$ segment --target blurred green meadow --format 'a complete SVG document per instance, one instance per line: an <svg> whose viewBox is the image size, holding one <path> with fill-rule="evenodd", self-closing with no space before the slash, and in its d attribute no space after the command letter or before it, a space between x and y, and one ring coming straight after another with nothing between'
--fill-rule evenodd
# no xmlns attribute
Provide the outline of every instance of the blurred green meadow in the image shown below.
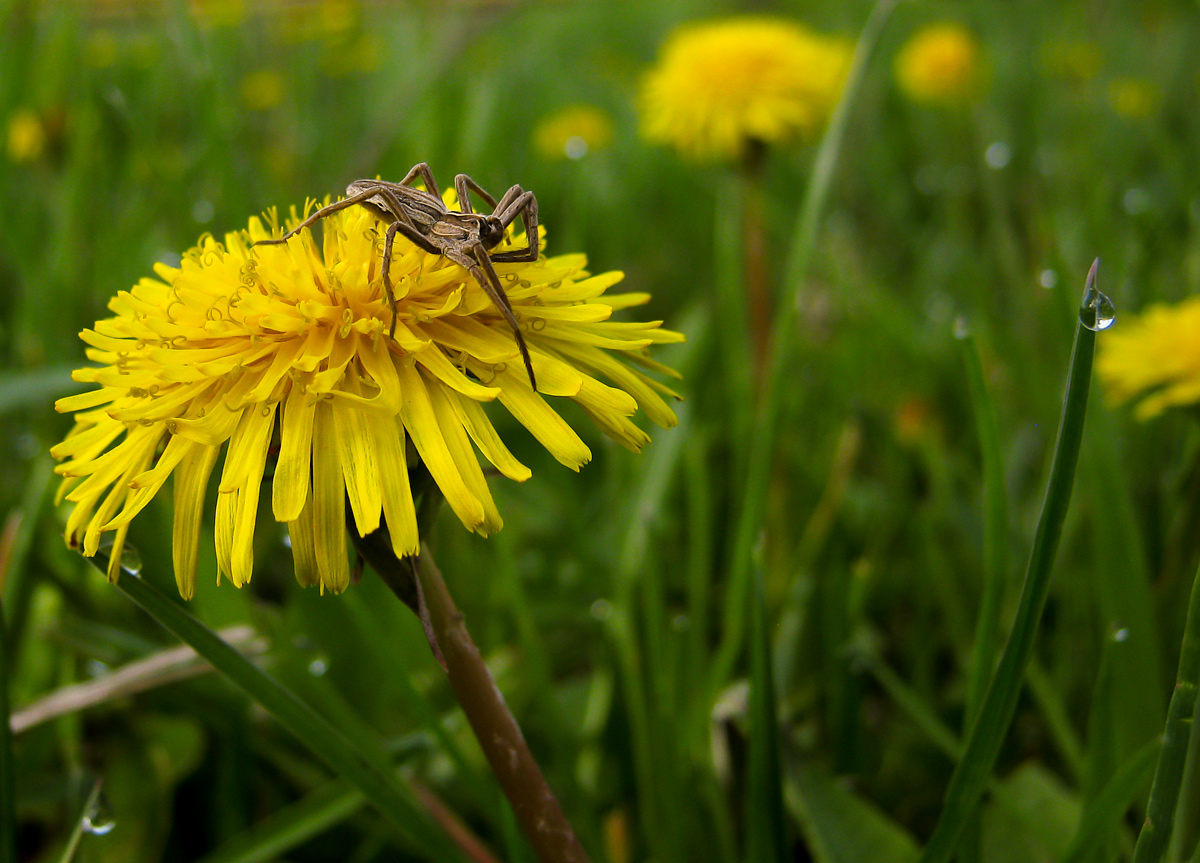
<svg viewBox="0 0 1200 863"><path fill-rule="evenodd" d="M728 594L754 421L739 288L737 172L722 164L696 164L638 137L637 87L664 39L682 22L745 11L795 17L817 31L856 40L873 5L859 0L820 3L606 2L32 2L0 1L0 461L0 570L14 739L17 861L60 861L84 813L92 825L73 852L77 861L442 860L394 827L239 690L186 657L158 657L179 643L64 544L49 450L72 425L51 407L86 360L78 332L108 314L107 300L211 233L219 238L265 210L338 195L356 177L398 179L423 160L444 185L463 171L495 193L517 183L536 192L551 254L586 252L593 272L624 270L624 288L654 295L643 314L689 336L653 355L682 372L680 422L635 456L563 408L595 456L578 475L561 467L505 412L488 413L532 479L491 480L505 530L483 540L445 511L431 540L458 604L569 818L597 863L741 861L773 792L754 787L753 639L770 639L787 860L838 863L913 861L933 830L961 742L985 571L985 471L968 367L977 345L1002 457L1001 634L1010 626L1044 493L1084 277L1093 258L1120 317L1200 291L1200 115L1195 111L1200 10L1191 1L900 3L887 21L854 99L787 346L778 432L753 567L764 588L766 627ZM1186 410L1141 423L1094 385L1075 486L1032 663L963 861L1129 860L1152 777L1137 758L1163 729L1200 541L1200 433ZM339 597L297 587L283 528L261 509L251 584L216 586L209 490L196 598L186 606L368 751L386 751L404 778L492 848L496 860L532 859L415 619L370 572ZM903 43L925 23L965 24L983 53L980 93L969 105L916 104L898 88L892 65ZM769 280L781 286L817 146L774 147L764 163ZM132 524L142 578L173 595L170 496L161 494ZM1191 860L1200 834L1200 760L1193 740L1169 860ZM547 118L578 104L594 108L590 132L545 132ZM99 778L103 799L84 804Z"/></svg>

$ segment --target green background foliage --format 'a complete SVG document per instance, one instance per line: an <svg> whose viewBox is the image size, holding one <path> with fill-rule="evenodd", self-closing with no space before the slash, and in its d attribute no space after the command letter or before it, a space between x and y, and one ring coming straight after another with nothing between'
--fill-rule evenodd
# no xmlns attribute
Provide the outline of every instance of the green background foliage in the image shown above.
<svg viewBox="0 0 1200 863"><path fill-rule="evenodd" d="M396 179L424 159L443 183L462 170L495 192L517 182L536 191L551 253L586 251L594 271L623 269L628 289L654 294L646 313L690 338L655 355L684 372L680 421L637 457L607 442L579 412L564 411L596 455L578 476L562 468L501 410L488 412L533 479L491 482L507 527L489 540L470 535L447 513L431 537L443 572L551 785L596 861L742 861L748 847L824 863L913 861L933 830L964 733L985 573L997 574L1000 637L1010 628L1046 482L1084 274L1099 254L1101 285L1123 315L1200 288L1200 187L1196 4L1182 1L901 3L887 23L853 105L787 347L776 448L752 573L756 589L725 665L729 576L753 430L744 365L733 360L747 336L727 300L738 289L736 182L730 167L690 164L638 140L635 86L665 36L682 21L749 9L796 16L819 30L858 37L871 4L663 2L283 3L32 3L0 1L0 127L22 110L38 116L46 141L35 159L0 152L0 514L6 518L0 548L10 699L16 714L50 694L178 644L63 544L48 449L71 425L50 408L84 358L77 332L106 314L106 300L211 232L219 237L265 209L336 194L358 176ZM959 859L993 862L1128 859L1145 808L1197 555L1199 434L1185 410L1139 425L1094 386L1076 484L1033 660L982 811ZM436 846L384 819L286 730L218 675L158 672L15 735L18 860L59 860L97 777L117 827L81 839L76 860L430 860ZM240 648L353 742L439 798L507 861L532 860L414 618L371 573L339 598L297 588L281 527L261 511L250 586L217 588L209 523L191 613L212 628L251 627ZM902 97L891 73L896 50L921 24L952 18L972 28L988 59L981 99L964 109L921 108ZM781 284L816 147L774 150L765 167L772 278ZM544 161L529 142L542 117L573 103L596 104L613 118L614 144L578 160ZM137 517L130 532L146 582L171 592L169 495ZM1200 772L1191 753L1171 860L1189 860L1200 834ZM1113 94L1132 81L1149 96L1144 117L1116 111ZM990 410L999 433L992 444L978 423ZM960 317L974 334L966 351L953 326ZM774 705L754 686L773 674ZM985 475L1004 487L984 501Z"/></svg>

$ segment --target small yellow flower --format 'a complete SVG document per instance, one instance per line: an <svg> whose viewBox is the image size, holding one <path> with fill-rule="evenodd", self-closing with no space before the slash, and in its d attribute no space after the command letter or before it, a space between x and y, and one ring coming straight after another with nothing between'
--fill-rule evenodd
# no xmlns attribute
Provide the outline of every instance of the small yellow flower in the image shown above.
<svg viewBox="0 0 1200 863"><path fill-rule="evenodd" d="M396 556L412 555L420 547L408 470L419 458L464 526L485 536L503 526L475 450L510 480L523 481L531 475L502 442L481 405L497 400L562 464L576 470L591 459L591 451L543 396L571 399L611 438L636 452L650 439L630 418L639 406L662 428L677 420L659 393L675 395L630 364L672 374L643 353L649 345L683 340L656 322L612 323L613 311L647 302L646 293L604 294L623 274L590 275L583 254L495 265L526 338L540 390L531 390L512 331L466 269L397 238L390 272L398 305L394 339L387 337L393 318L379 276L383 226L365 207L350 207L324 219L321 243L306 230L283 245L252 246L278 233L253 217L247 230L226 234L223 244L206 235L177 268L158 263L155 274L109 301L114 316L81 333L97 366L76 371L73 378L99 385L92 391L58 400L57 410L76 412L73 432L52 450L64 480L60 491L74 506L66 525L67 542L94 556L104 532L115 531L109 574L115 580L129 523L174 473L174 566L179 591L187 598L194 592L201 513L210 474L227 443L217 500L215 535L219 573L241 587L253 574L252 544L260 490L268 461L274 462L271 496L274 519L288 524L298 582L340 592L349 584L346 501L360 536L386 524Z"/></svg>
<svg viewBox="0 0 1200 863"><path fill-rule="evenodd" d="M243 79L241 89L243 102L249 110L266 111L278 106L283 100L285 89L285 83L280 73L272 69L261 69L248 73Z"/></svg>
<svg viewBox="0 0 1200 863"><path fill-rule="evenodd" d="M838 101L852 57L852 45L846 40L819 35L793 21L746 16L688 25L679 28L662 47L658 63L646 75L640 95L643 135L652 142L670 144L687 156L702 160L740 158L751 142L774 144L814 138L826 123Z"/></svg>
<svg viewBox="0 0 1200 863"><path fill-rule="evenodd" d="M1131 78L1120 78L1112 81L1108 88L1108 100L1114 112L1120 117L1130 120L1144 120L1153 115L1159 105L1159 95L1156 87L1146 80Z"/></svg>
<svg viewBox="0 0 1200 863"><path fill-rule="evenodd" d="M36 113L28 109L19 109L9 117L7 132L7 151L9 159L14 163L20 164L37 161L43 154L46 144L46 131L40 118Z"/></svg>
<svg viewBox="0 0 1200 863"><path fill-rule="evenodd" d="M580 159L588 153L606 149L611 145L613 137L613 124L608 115L601 109L591 105L574 105L562 109L544 118L536 125L532 137L533 150L546 161L557 161L565 159Z"/></svg>
<svg viewBox="0 0 1200 863"><path fill-rule="evenodd" d="M894 69L902 91L916 102L932 105L957 106L967 104L977 96L981 81L981 62L979 45L969 31L960 24L947 22L926 26L909 39L897 56Z"/></svg>
<svg viewBox="0 0 1200 863"><path fill-rule="evenodd" d="M1114 400L1121 402L1143 396L1136 409L1136 415L1143 420L1154 417L1169 407L1200 402L1200 301L1200 297L1193 297L1173 306L1162 304L1154 306L1132 320L1126 319L1101 340L1096 370Z"/></svg>

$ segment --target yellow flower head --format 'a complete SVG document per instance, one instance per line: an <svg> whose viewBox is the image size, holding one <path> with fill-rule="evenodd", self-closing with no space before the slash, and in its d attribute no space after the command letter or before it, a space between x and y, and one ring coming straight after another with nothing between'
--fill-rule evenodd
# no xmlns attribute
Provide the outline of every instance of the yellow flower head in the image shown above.
<svg viewBox="0 0 1200 863"><path fill-rule="evenodd" d="M662 47L658 63L647 73L641 92L642 134L650 141L672 145L687 156L698 159L741 158L749 142L776 143L813 138L821 130L838 102L852 55L852 45L845 40L819 35L790 20L746 17L686 25L675 32Z"/></svg>
<svg viewBox="0 0 1200 863"><path fill-rule="evenodd" d="M908 40L896 58L895 71L900 87L914 101L931 105L956 106L968 103L976 97L981 81L981 60L979 46L969 31L958 23L941 23L924 27Z"/></svg>
<svg viewBox="0 0 1200 863"><path fill-rule="evenodd" d="M532 138L533 149L542 158L548 161L558 161L566 159L580 159L588 153L605 149L611 145L613 137L613 125L608 115L601 109L588 105L574 105L562 109L542 119L535 127Z"/></svg>
<svg viewBox="0 0 1200 863"><path fill-rule="evenodd" d="M44 152L46 144L46 131L38 115L29 109L21 109L10 115L7 131L7 152L10 160L18 164L36 161Z"/></svg>
<svg viewBox="0 0 1200 863"><path fill-rule="evenodd" d="M243 78L241 89L243 103L249 110L264 111L277 107L283 100L285 89L285 83L282 76L278 71L271 69L259 69L249 73Z"/></svg>
<svg viewBox="0 0 1200 863"><path fill-rule="evenodd" d="M1200 402L1200 302L1200 297L1193 297L1175 306L1157 305L1132 320L1127 319L1101 341L1096 370L1114 400L1125 401L1145 395L1136 410L1136 415L1143 420L1157 415L1169 407Z"/></svg>
<svg viewBox="0 0 1200 863"><path fill-rule="evenodd" d="M306 230L282 245L252 246L275 235L257 218L220 242L208 235L184 255L179 268L156 264L157 278L146 278L109 302L114 315L82 333L96 366L75 371L74 379L98 384L95 390L59 400L57 410L76 412L73 432L52 450L64 481L60 492L74 505L66 526L67 542L94 556L104 532L115 531L109 574L115 579L129 523L174 473L174 567L180 593L189 598L194 590L201 513L210 474L227 443L217 496L215 536L219 572L240 587L252 577L252 543L260 489L269 462L273 464L270 496L275 520L287 523L299 582L341 592L349 583L346 501L360 536L386 524L396 556L412 555L420 547L408 470L419 458L464 526L485 536L503 526L475 450L505 476L521 482L531 474L503 444L481 404L498 400L558 461L575 470L590 460L590 450L543 396L571 398L607 435L634 451L650 440L630 419L639 406L661 427L677 421L659 393L674 394L629 364L671 373L643 354L648 345L683 340L657 323L610 322L612 311L647 302L648 294L604 294L623 274L590 275L583 254L495 265L530 349L539 391L532 390L509 325L466 269L397 237L390 272L397 304L395 337L388 338L392 315L379 274L384 226L363 207L350 207L325 218L321 244Z"/></svg>
<svg viewBox="0 0 1200 863"><path fill-rule="evenodd" d="M1108 100L1114 112L1120 117L1130 120L1143 120L1152 116L1158 107L1159 95L1155 86L1150 82L1143 79L1129 78L1120 78L1112 81L1108 88Z"/></svg>

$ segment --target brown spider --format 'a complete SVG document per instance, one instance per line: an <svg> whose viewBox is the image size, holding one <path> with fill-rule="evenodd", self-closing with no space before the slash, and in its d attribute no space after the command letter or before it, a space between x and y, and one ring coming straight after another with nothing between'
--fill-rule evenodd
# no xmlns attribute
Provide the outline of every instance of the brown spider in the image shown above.
<svg viewBox="0 0 1200 863"><path fill-rule="evenodd" d="M423 162L414 166L399 183L365 179L353 181L347 188L345 198L317 210L296 227L277 239L261 240L256 244L279 244L332 213L353 205L362 205L389 223L385 236L381 276L393 316L389 336L394 337L397 309L389 274L394 236L399 232L426 252L441 255L467 269L500 311L513 332L532 387L537 390L529 352L511 305L500 284L493 262L532 262L538 259L537 201L533 193L515 184L497 201L465 173L457 175L454 182L461 212L449 210L444 203L428 165ZM523 218L528 248L494 254L488 253L504 239L506 230L519 215ZM470 199L473 191L494 210L491 214L474 213ZM424 182L424 190L409 185L418 177Z"/></svg>

